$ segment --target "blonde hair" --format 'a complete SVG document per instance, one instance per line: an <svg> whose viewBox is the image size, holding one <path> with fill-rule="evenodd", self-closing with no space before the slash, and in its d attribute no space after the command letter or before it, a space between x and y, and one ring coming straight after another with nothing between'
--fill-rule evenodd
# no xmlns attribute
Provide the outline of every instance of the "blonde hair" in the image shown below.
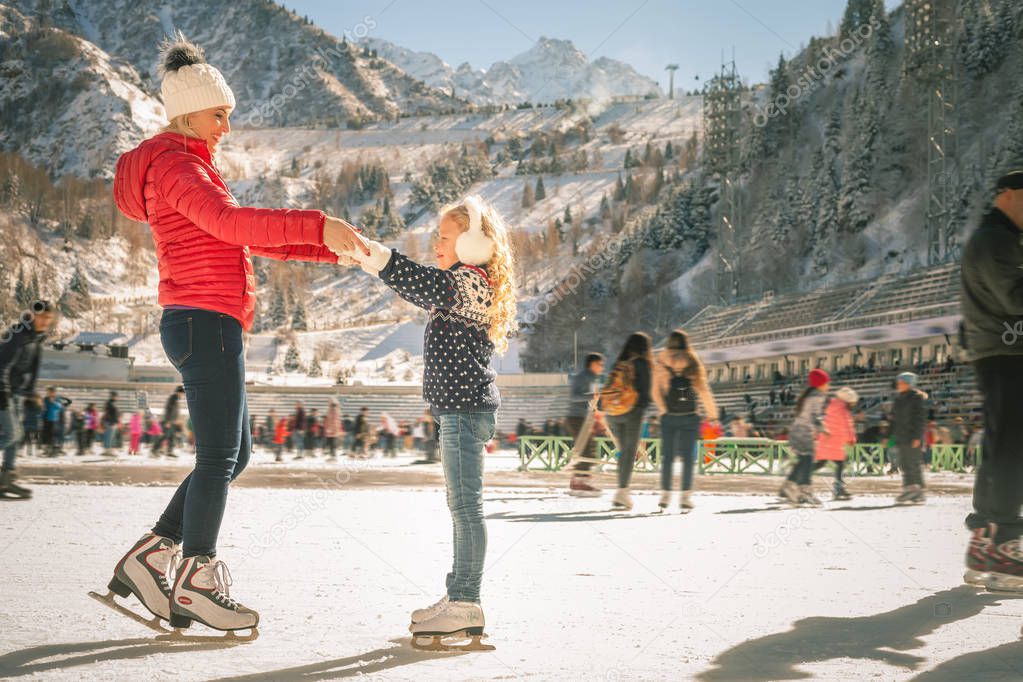
<svg viewBox="0 0 1023 682"><path fill-rule="evenodd" d="M198 139L200 136L188 124L188 116L191 114L185 114L174 117L160 132L174 132Z"/></svg>
<svg viewBox="0 0 1023 682"><path fill-rule="evenodd" d="M488 336L498 353L502 354L508 350L508 336L517 329L517 310L516 287L514 269L514 256L507 229L501 217L489 203L481 202L483 209L481 213L481 226L484 233L494 241L494 251L492 257L484 266L494 291L489 313L490 326ZM470 220L468 210L464 204L456 204L443 208L440 213L442 219L448 216L455 221L462 233L468 231Z"/></svg>

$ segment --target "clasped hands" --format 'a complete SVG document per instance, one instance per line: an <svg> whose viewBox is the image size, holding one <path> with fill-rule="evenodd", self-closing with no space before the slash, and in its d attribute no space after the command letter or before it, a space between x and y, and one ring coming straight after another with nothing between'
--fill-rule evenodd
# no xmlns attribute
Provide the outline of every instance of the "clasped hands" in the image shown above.
<svg viewBox="0 0 1023 682"><path fill-rule="evenodd" d="M390 257L390 249L372 240L367 239L360 234L361 230L341 219L328 216L325 221L323 234L324 244L338 256L338 263L345 266L358 265L369 274L376 275L386 264Z"/></svg>

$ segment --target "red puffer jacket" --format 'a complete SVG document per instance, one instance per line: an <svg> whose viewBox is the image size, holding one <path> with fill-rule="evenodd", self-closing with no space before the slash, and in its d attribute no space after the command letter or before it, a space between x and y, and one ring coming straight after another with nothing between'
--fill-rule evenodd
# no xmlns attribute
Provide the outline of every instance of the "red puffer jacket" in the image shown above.
<svg viewBox="0 0 1023 682"><path fill-rule="evenodd" d="M337 257L322 244L325 214L317 210L267 209L240 207L214 165L205 141L170 132L156 135L120 157L115 168L114 196L117 206L128 218L149 223L156 246L160 276L159 301L161 306L178 305L207 309L231 315L249 330L254 318L256 284L250 254L284 260L301 260L337 263Z"/></svg>

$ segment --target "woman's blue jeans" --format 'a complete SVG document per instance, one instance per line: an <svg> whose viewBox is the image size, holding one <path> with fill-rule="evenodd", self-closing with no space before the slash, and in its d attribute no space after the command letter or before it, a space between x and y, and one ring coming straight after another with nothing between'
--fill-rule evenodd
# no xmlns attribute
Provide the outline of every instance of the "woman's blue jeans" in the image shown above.
<svg viewBox="0 0 1023 682"><path fill-rule="evenodd" d="M680 415L664 414L661 420L661 490L671 491L672 487L673 466L676 456L682 460L682 491L692 490L694 470L697 453L697 439L700 422L700 415Z"/></svg>
<svg viewBox="0 0 1023 682"><path fill-rule="evenodd" d="M452 516L454 557L452 570L446 579L448 597L452 601L479 603L487 541L482 502L483 476L483 463L485 444L495 436L495 416L493 412L443 414L439 416L441 456L445 475L448 506Z"/></svg>
<svg viewBox="0 0 1023 682"><path fill-rule="evenodd" d="M182 556L215 556L217 540L225 508L229 483L239 475L249 461L251 441L245 384L244 355L241 324L232 316L212 311L193 309L164 310L160 327L161 341L168 358L181 374L195 439L196 467L181 484L153 530L157 534L182 543Z"/></svg>

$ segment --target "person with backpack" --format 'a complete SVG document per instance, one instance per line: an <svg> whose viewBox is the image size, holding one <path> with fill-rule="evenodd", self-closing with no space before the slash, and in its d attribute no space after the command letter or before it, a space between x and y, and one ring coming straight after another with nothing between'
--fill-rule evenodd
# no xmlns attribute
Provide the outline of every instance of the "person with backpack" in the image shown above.
<svg viewBox="0 0 1023 682"><path fill-rule="evenodd" d="M821 506L821 501L812 493L811 482L817 436L826 432L822 421L828 398L828 392L830 385L830 377L823 369L815 368L809 372L807 387L796 401L794 420L789 433L789 444L797 459L779 493L779 497L795 505L806 504L813 506Z"/></svg>
<svg viewBox="0 0 1023 682"><path fill-rule="evenodd" d="M688 514L694 507L691 497L699 431L702 422L697 410L698 401L711 424L717 423L719 418L717 406L709 387L706 369L690 345L687 334L681 330L674 330L668 337L665 347L658 355L653 368L653 385L652 396L661 417L661 494L659 506L662 511L670 506L672 485L673 467L676 456L682 461L681 511Z"/></svg>
<svg viewBox="0 0 1023 682"><path fill-rule="evenodd" d="M859 398L857 392L849 387L842 387L835 392L835 400L829 400L824 412L823 423L824 429L817 439L815 450L815 470L821 469L829 462L833 462L835 467L834 500L850 500L851 496L846 489L842 478L846 456L846 446L856 444L856 435L851 410L857 403Z"/></svg>
<svg viewBox="0 0 1023 682"><path fill-rule="evenodd" d="M615 509L630 510L633 505L629 487L639 445L643 416L651 401L652 344L649 335L637 331L628 338L611 371L601 393L601 403L608 416L608 425L619 446L618 475L618 488L611 503Z"/></svg>

